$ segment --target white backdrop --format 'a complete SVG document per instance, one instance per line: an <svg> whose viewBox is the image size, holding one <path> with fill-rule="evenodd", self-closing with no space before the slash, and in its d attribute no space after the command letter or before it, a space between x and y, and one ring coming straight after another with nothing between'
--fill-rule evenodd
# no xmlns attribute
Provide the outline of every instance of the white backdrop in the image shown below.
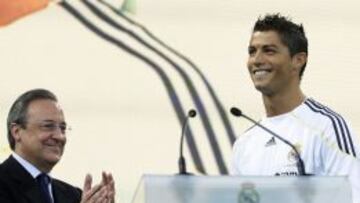
<svg viewBox="0 0 360 203"><path fill-rule="evenodd" d="M24 91L34 88L47 88L57 94L65 110L67 119L73 129L68 136L68 142L63 159L53 170L53 176L60 178L80 187L87 172L94 174L99 181L101 170L112 171L117 181L118 202L129 202L142 173L171 174L176 173L180 130L180 125L163 83L158 75L150 66L97 36L57 4L53 1L47 8L0 29L0 127L4 135L0 138L1 147L0 160L4 159L10 154L6 138L6 117L11 104ZM303 22L309 41L309 60L302 83L305 94L326 104L341 114L351 122L356 133L360 135L360 98L357 90L360 84L358 77L360 73L359 65L360 27L358 21L360 4L355 0L349 0L344 3L326 0L311 1L307 0L290 2L283 0L266 1L254 0L235 1L195 0L137 0L137 15L131 17L146 26L164 41L191 58L206 76L226 110L233 106L238 106L251 117L258 119L264 114L260 96L253 88L246 69L247 47L253 23L260 14L278 12L292 16L294 22ZM138 28L131 25L94 0L93 3L113 19L139 35L179 64L188 75L196 88L203 103L220 147L224 161L228 163L231 151L227 134L216 107L199 75L185 63L150 39ZM135 40L102 21L80 2L75 0L68 2L84 16L105 32L131 47L158 64L173 84L184 110L196 107L183 80L170 64ZM190 124L202 159L209 174L219 174L201 118L196 116ZM238 135L250 125L247 121L236 119L227 114L234 132ZM185 150L190 171L196 172L190 154ZM112 0L111 4L118 7L123 2Z"/></svg>

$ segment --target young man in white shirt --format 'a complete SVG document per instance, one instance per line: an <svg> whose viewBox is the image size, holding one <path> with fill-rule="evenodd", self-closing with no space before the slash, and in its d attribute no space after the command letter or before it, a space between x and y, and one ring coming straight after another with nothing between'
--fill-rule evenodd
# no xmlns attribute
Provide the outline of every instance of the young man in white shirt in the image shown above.
<svg viewBox="0 0 360 203"><path fill-rule="evenodd" d="M278 14L261 17L255 24L248 48L249 55L247 64L249 73L256 89L261 93L266 113L266 117L259 122L292 143L299 153L302 160L304 160L306 174L323 175L347 175L352 185L354 203L360 203L360 168L359 164L360 148L358 140L352 131L350 125L338 114L327 107L312 99L305 96L300 87L300 82L305 69L308 55L308 44L303 27ZM297 166L298 160L293 149L270 134L257 126L253 126L237 139L233 147L232 173L236 175L292 176L300 174Z"/></svg>

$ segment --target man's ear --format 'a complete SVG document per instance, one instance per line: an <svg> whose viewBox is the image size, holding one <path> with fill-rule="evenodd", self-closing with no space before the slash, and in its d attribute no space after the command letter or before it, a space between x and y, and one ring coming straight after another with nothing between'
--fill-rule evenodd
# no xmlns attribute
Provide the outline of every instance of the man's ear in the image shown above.
<svg viewBox="0 0 360 203"><path fill-rule="evenodd" d="M21 140L20 131L21 133L22 128L19 124L13 123L12 123L10 127L11 135L14 139L16 143L17 142Z"/></svg>
<svg viewBox="0 0 360 203"><path fill-rule="evenodd" d="M307 54L304 52L298 52L300 53L296 53L292 58L292 61L294 70L299 73L304 64L307 62Z"/></svg>

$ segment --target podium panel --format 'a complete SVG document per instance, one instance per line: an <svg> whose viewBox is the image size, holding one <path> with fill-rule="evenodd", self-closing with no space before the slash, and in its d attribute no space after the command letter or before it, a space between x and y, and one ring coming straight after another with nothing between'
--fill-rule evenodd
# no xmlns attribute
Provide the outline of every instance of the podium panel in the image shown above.
<svg viewBox="0 0 360 203"><path fill-rule="evenodd" d="M141 180L135 193L132 203L340 203L351 203L351 187L346 177L264 177L220 176L185 176L177 175L171 176L149 175L144 175Z"/></svg>

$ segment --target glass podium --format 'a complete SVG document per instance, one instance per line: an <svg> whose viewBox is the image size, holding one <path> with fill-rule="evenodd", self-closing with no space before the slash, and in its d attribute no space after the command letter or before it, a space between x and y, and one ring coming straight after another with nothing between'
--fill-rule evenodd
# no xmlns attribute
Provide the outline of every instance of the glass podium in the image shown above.
<svg viewBox="0 0 360 203"><path fill-rule="evenodd" d="M133 198L132 203L341 203L352 203L351 192L351 188L347 177L274 177L223 176L191 176L175 175L171 176L159 175L143 175Z"/></svg>

